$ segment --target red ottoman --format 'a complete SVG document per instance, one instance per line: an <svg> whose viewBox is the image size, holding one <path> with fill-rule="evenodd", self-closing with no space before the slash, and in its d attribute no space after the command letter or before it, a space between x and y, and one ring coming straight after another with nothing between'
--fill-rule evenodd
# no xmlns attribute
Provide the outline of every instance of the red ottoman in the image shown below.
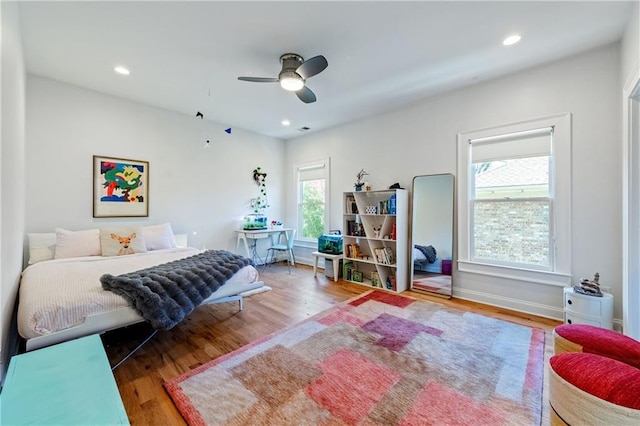
<svg viewBox="0 0 640 426"><path fill-rule="evenodd" d="M552 409L551 416L551 424L587 425L640 425L640 342L613 331L589 325L575 324L566 324L555 328L553 332L555 355L550 359L549 378L550 382L549 401Z"/></svg>
<svg viewBox="0 0 640 426"><path fill-rule="evenodd" d="M554 342L554 353L557 354L565 352L580 352L596 354L615 359L640 369L640 342L611 330L593 326L580 324L566 324L556 327L553 332Z"/></svg>
<svg viewBox="0 0 640 426"><path fill-rule="evenodd" d="M550 384L549 399L552 410L551 415L551 424L588 425L640 425L640 370L622 362L596 354L569 352L551 356L549 375Z"/></svg>

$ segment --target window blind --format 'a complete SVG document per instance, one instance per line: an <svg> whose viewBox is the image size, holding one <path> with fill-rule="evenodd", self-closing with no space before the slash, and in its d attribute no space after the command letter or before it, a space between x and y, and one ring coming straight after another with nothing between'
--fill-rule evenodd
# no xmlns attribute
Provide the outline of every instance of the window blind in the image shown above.
<svg viewBox="0 0 640 426"><path fill-rule="evenodd" d="M307 181L323 179L325 178L325 164L323 163L312 165L313 166L302 167L298 169L298 180L302 182L303 181Z"/></svg>
<svg viewBox="0 0 640 426"><path fill-rule="evenodd" d="M528 131L478 139L470 139L469 143L471 146L471 159L472 163L481 163L507 159L511 159L531 157L547 156L551 155L553 127L547 127Z"/></svg>

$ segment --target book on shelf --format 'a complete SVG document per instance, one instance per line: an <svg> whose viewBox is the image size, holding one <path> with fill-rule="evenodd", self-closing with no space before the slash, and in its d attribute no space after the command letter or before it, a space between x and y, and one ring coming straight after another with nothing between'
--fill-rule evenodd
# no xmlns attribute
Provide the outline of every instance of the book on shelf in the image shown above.
<svg viewBox="0 0 640 426"><path fill-rule="evenodd" d="M382 253L382 249L378 248L375 248L374 251L375 261L379 263L384 263L383 260Z"/></svg>
<svg viewBox="0 0 640 426"><path fill-rule="evenodd" d="M346 223L346 234L350 236L355 236L356 229L356 222L352 220L347 220Z"/></svg>
<svg viewBox="0 0 640 426"><path fill-rule="evenodd" d="M393 251L390 247L384 247L383 250L383 256L385 260L385 263L391 265L395 263L395 257Z"/></svg>
<svg viewBox="0 0 640 426"><path fill-rule="evenodd" d="M379 275L378 272L374 271L372 272L371 273L371 285L374 287L383 288L382 283Z"/></svg>
<svg viewBox="0 0 640 426"><path fill-rule="evenodd" d="M345 213L350 214L357 214L358 212L357 205L353 196L349 195L348 194L345 198Z"/></svg>
<svg viewBox="0 0 640 426"><path fill-rule="evenodd" d="M388 290L390 290L397 291L396 280L395 275L391 274L387 277L387 279L385 285Z"/></svg>
<svg viewBox="0 0 640 426"><path fill-rule="evenodd" d="M358 244L356 243L353 243L345 245L343 249L346 251L346 256L350 258L358 258L361 254L360 248Z"/></svg>
<svg viewBox="0 0 640 426"><path fill-rule="evenodd" d="M379 263L387 265L393 265L395 262L395 257L392 249L388 247L384 247L382 248L378 248L374 249L375 260Z"/></svg>
<svg viewBox="0 0 640 426"><path fill-rule="evenodd" d="M351 281L352 279L352 273L354 269L353 262L349 261L343 263L343 278L346 280Z"/></svg>
<svg viewBox="0 0 640 426"><path fill-rule="evenodd" d="M348 220L346 224L347 228L347 235L352 236L363 236L365 235L364 228L362 224L355 221L349 220Z"/></svg>

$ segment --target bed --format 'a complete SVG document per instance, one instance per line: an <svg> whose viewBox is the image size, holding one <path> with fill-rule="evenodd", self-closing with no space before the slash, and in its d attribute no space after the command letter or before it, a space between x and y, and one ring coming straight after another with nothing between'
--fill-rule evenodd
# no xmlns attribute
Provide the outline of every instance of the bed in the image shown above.
<svg viewBox="0 0 640 426"><path fill-rule="evenodd" d="M144 321L139 312L131 306L123 296L103 289L100 279L104 274L124 274L182 259L201 253L199 249L184 247L169 247L121 256L104 256L100 255L76 256L40 260L28 266L23 272L19 289L18 332L26 341L26 351L32 350L91 334L100 333ZM232 301L238 301L242 310L242 293L257 289L265 285L259 280L257 269L249 265L241 268L225 283L199 305ZM60 234L58 234L58 249L60 249Z"/></svg>
<svg viewBox="0 0 640 426"><path fill-rule="evenodd" d="M442 273L442 259L437 258L432 264L426 259L414 259L414 271L423 272L429 272L438 274Z"/></svg>
<svg viewBox="0 0 640 426"><path fill-rule="evenodd" d="M426 272L438 274L451 275L451 259L442 259L437 256L436 250L431 246L421 246L416 244L413 248L412 255L414 272Z"/></svg>

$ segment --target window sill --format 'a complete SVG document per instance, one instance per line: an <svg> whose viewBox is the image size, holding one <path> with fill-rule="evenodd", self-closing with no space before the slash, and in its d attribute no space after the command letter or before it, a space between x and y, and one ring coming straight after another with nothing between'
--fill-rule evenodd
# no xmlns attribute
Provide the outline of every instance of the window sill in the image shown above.
<svg viewBox="0 0 640 426"><path fill-rule="evenodd" d="M313 241L303 240L295 240L294 242L294 246L297 247L306 248L316 250L318 246L317 240Z"/></svg>
<svg viewBox="0 0 640 426"><path fill-rule="evenodd" d="M571 286L572 276L564 273L526 269L503 266L493 265L463 260L458 260L458 271L463 272L496 277L515 280L555 286L562 287Z"/></svg>

